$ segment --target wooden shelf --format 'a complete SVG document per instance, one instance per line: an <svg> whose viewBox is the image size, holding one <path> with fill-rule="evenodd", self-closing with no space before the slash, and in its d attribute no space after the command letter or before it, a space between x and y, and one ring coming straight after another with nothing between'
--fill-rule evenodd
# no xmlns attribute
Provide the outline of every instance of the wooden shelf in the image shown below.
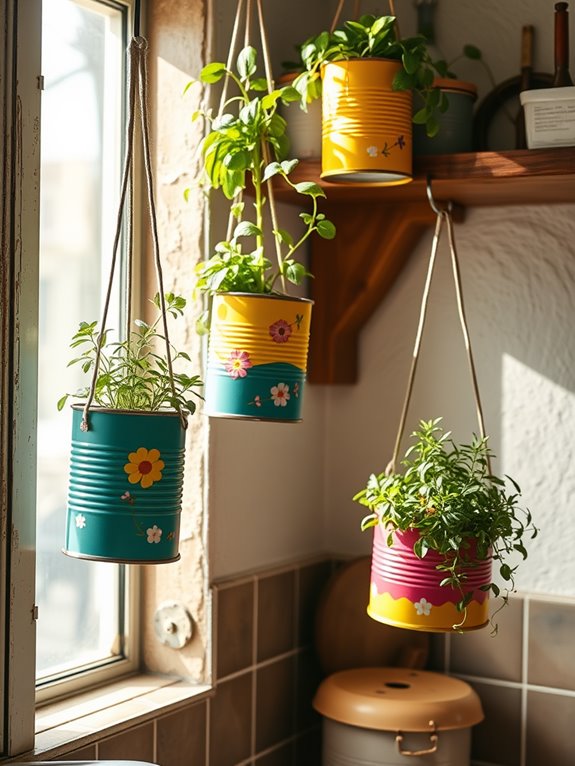
<svg viewBox="0 0 575 766"><path fill-rule="evenodd" d="M540 150L520 150L500 152L483 152L419 157L414 160L414 181L400 186L385 186L331 183L320 178L320 160L301 161L290 177L295 182L306 180L318 182L326 192L328 204L342 201L419 202L426 200L426 177L432 178L434 197L438 200L449 200L464 206L515 204L550 204L575 202L575 147ZM284 185L277 185L278 198L288 201L301 201L301 197Z"/></svg>
<svg viewBox="0 0 575 766"><path fill-rule="evenodd" d="M356 383L358 364L358 339L363 327L392 286L424 232L435 224L435 216L426 199L426 180L431 179L434 198L439 202L450 201L463 208L468 206L575 203L575 148L554 149L472 153L421 157L414 162L414 181L400 186L334 184L320 179L320 161L301 161L290 177L292 181L315 181L323 187L328 198L321 201L321 208L337 227L337 236L332 242L315 237L311 245L312 298L315 302L312 320L308 377L311 383L334 384ZM276 187L277 199L300 205L302 198L281 181Z"/></svg>

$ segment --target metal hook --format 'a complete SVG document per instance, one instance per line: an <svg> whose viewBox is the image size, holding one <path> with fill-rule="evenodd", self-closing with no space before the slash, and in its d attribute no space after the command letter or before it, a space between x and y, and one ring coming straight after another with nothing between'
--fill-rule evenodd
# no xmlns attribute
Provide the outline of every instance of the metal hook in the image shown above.
<svg viewBox="0 0 575 766"><path fill-rule="evenodd" d="M445 207L441 208L438 206L433 196L432 187L432 180L430 175L427 175L426 182L426 187L427 197L430 205L433 211L439 216L446 212L451 212L453 207L452 203L450 200Z"/></svg>

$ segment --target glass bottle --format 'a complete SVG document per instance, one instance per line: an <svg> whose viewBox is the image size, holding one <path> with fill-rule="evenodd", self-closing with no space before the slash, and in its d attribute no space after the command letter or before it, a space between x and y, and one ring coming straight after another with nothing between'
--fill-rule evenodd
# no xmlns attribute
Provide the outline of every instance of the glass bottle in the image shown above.
<svg viewBox="0 0 575 766"><path fill-rule="evenodd" d="M555 11L554 59L555 63L555 72L552 87L559 87L572 86L573 82L569 70L569 42L568 19L568 2L557 2L554 7Z"/></svg>

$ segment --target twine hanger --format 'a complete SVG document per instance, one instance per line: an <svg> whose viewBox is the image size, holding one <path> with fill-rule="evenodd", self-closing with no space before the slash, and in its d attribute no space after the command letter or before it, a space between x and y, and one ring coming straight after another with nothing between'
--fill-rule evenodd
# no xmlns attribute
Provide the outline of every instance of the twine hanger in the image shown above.
<svg viewBox="0 0 575 766"><path fill-rule="evenodd" d="M386 476L395 473L408 410L412 394L428 307L431 283L436 262L437 252L443 226L446 225L459 320L464 342L473 391L476 414L479 428L479 434L482 439L486 438L484 419L465 309L459 261L455 241L451 202L445 207L438 206L433 197L430 178L427 182L427 193L430 204L437 217L421 304L420 313L405 396L392 457L386 468ZM493 473L490 458L487 454L487 466L489 474Z"/></svg>
<svg viewBox="0 0 575 766"><path fill-rule="evenodd" d="M345 0L339 0L330 29L330 33L333 33L337 26L338 25L345 2ZM395 25L397 37L400 38L399 26L395 10L395 5L394 0L388 0L389 4L389 15L396 17ZM351 18L355 20L359 19L361 14L361 8L362 4L361 0L354 0L353 10Z"/></svg>
<svg viewBox="0 0 575 766"><path fill-rule="evenodd" d="M174 406L178 413L183 427L187 429L187 419L177 399L172 363L157 225L149 135L149 115L147 61L148 43L146 39L140 36L134 36L128 47L128 118L126 130L126 150L122 175L121 187L109 278L100 325L93 376L87 401L84 408L80 427L82 431L89 431L88 413L94 398L106 326L122 228L123 215L127 199L127 237L128 241L127 254L127 323L126 338L129 338L131 319L131 288L133 261L133 183L132 178L133 168L134 138L137 110L140 117L140 131L143 152L147 193L147 204L152 241L156 276L166 351L166 361L171 390L174 400Z"/></svg>
<svg viewBox="0 0 575 766"><path fill-rule="evenodd" d="M243 22L244 32L243 47L251 46L251 28L254 0L238 0L226 65L227 70L231 70L236 51L240 29ZM259 36L261 45L263 62L268 94L272 93L275 87L273 78L270 54L262 4L262 0L255 0ZM274 188L270 177L266 183L270 214L273 230L277 231L279 226ZM285 291L285 279L283 275L283 259L280 242L274 236L276 255L282 287ZM233 205L242 199L242 191L233 200L229 215L226 239L230 239L234 222ZM229 78L225 77L219 105L218 118L222 115L227 99ZM264 139L261 146L263 160L267 166L271 160L267 143Z"/></svg>

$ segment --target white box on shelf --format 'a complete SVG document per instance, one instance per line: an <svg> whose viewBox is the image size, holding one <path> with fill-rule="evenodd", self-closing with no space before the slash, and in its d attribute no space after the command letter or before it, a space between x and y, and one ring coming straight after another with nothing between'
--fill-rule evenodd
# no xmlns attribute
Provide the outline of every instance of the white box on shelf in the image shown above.
<svg viewBox="0 0 575 766"><path fill-rule="evenodd" d="M548 88L520 92L520 99L525 112L525 120L527 144L529 149L547 148L565 146L575 146L575 86Z"/></svg>

